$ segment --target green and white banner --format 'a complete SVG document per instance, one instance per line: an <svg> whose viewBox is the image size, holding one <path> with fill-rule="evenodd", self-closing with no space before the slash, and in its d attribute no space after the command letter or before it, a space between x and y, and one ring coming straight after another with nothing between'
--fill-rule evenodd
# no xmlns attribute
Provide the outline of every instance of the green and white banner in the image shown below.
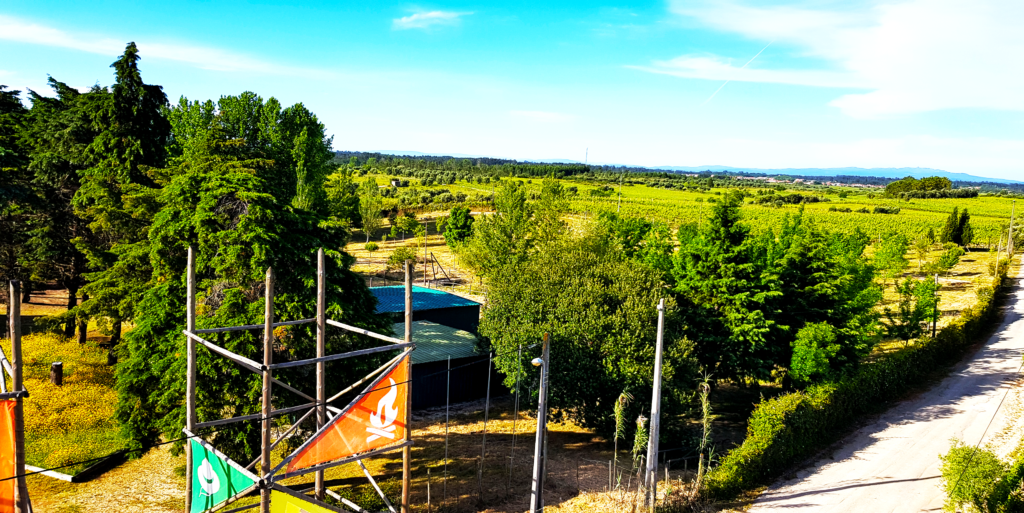
<svg viewBox="0 0 1024 513"><path fill-rule="evenodd" d="M192 455L192 492L190 513L201 513L211 510L256 487L258 477L240 465L231 460L208 444L185 430L186 435L194 437L190 440Z"/></svg>

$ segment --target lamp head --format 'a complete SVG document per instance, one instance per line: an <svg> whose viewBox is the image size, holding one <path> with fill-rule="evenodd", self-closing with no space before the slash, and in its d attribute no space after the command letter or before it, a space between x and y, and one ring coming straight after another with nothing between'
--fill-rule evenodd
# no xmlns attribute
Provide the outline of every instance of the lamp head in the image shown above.
<svg viewBox="0 0 1024 513"><path fill-rule="evenodd" d="M538 357L539 358L534 358L531 362L533 365L538 367L542 366L544 362L543 359Z"/></svg>

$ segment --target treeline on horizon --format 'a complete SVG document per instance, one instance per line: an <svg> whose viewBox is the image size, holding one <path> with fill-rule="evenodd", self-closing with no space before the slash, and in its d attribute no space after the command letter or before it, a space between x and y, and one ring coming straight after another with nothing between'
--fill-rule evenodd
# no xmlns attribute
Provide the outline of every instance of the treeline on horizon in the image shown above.
<svg viewBox="0 0 1024 513"><path fill-rule="evenodd" d="M471 175L499 176L525 178L552 176L558 178L578 178L589 177L611 181L643 179L692 180L712 177L733 179L754 178L789 180L801 179L807 182L833 182L845 184L860 184L884 187L892 183L914 178L908 177L901 179L882 177L847 175L822 176L810 175L755 173L741 171L690 171L670 170L637 166L617 166L574 163L536 162L484 157L462 157L427 155L399 155L376 152L335 151L335 162L363 166L368 164L385 168L403 168L411 170L440 170L462 172ZM1012 184L984 181L959 181L950 181L951 186L957 188L973 188L984 193L1024 194L1024 183ZM740 183L747 183L747 180L735 180ZM623 178L626 173L631 178Z"/></svg>

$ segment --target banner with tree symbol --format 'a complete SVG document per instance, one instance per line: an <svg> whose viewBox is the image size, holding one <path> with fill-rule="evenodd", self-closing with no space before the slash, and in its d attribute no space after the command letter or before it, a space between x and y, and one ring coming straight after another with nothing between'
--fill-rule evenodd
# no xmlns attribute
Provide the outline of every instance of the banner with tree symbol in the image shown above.
<svg viewBox="0 0 1024 513"><path fill-rule="evenodd" d="M190 442L192 450L192 493L190 513L201 513L215 508L255 488L259 478L206 443L185 430L182 430L191 438Z"/></svg>

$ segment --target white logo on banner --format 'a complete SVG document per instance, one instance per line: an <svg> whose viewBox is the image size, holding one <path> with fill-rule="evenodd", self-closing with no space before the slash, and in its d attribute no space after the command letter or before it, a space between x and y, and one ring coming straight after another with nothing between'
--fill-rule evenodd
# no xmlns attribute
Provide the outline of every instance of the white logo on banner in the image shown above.
<svg viewBox="0 0 1024 513"><path fill-rule="evenodd" d="M218 492L220 488L219 478L210 462L205 457L198 469L198 475L200 483L202 495L212 496Z"/></svg>
<svg viewBox="0 0 1024 513"><path fill-rule="evenodd" d="M396 428L394 424L398 414L398 410L394 405L398 392L394 379L390 378L391 388L388 393L379 400L377 407L377 412L371 413L369 417L372 427L365 428L371 435L367 437L367 443L371 442L379 438L383 437L394 440L395 436L394 432Z"/></svg>

